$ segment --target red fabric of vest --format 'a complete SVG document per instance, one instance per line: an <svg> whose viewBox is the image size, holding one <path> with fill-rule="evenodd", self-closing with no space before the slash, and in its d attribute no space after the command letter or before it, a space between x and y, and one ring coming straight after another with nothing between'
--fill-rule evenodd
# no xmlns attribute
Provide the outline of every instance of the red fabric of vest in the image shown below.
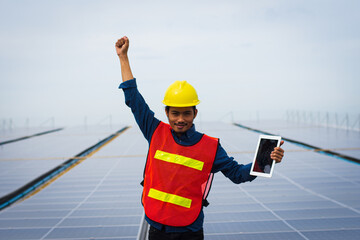
<svg viewBox="0 0 360 240"><path fill-rule="evenodd" d="M202 208L203 200L206 196L211 183L209 180L210 176L218 145L218 139L204 135L199 142L192 146L185 146L177 144L173 138L170 125L161 122L153 134L149 149L144 175L144 186L142 198L146 216L152 220L165 225L180 227L187 226L193 223L197 218ZM172 160L166 161L156 158L155 156L158 150L162 152L169 153L174 160L178 156L193 159L203 163L202 169L196 169L182 164L172 162ZM192 202L187 206L182 206L177 203L173 203L171 199L181 197L187 199L187 203ZM156 196L160 196L160 199L153 195L154 191Z"/></svg>

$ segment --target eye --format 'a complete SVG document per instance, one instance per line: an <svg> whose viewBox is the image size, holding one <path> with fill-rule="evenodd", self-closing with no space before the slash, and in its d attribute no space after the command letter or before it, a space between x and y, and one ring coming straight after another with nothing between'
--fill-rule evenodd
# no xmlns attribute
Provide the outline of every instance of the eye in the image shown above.
<svg viewBox="0 0 360 240"><path fill-rule="evenodd" d="M190 116L191 114L191 112L185 112L184 115L186 116Z"/></svg>

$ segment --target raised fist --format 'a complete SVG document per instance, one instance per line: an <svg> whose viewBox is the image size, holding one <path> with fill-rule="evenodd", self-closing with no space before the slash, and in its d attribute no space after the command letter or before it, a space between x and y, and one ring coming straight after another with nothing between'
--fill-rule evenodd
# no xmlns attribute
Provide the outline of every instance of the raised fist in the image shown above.
<svg viewBox="0 0 360 240"><path fill-rule="evenodd" d="M126 56L127 54L127 53L129 46L129 39L125 36L123 37L116 42L115 46L117 54L119 57L122 56Z"/></svg>

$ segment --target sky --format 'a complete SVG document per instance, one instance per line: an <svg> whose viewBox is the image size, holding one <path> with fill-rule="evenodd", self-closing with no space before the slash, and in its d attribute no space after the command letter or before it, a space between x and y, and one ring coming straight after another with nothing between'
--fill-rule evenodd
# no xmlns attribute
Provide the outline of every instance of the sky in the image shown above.
<svg viewBox="0 0 360 240"><path fill-rule="evenodd" d="M360 104L360 13L360 1L312 0L223 0L177 1L155 0L150 1L96 0L0 0L0 119L2 127L10 122L15 127L47 125L52 118L58 126L111 123L116 124L128 124L134 122L131 112L125 104L123 91L117 88L121 81L120 65L114 47L116 39L126 36L130 39L129 57L132 70L140 91L158 119L166 120L162 100L167 87L176 80L186 80L196 88L201 102L198 106L200 121L223 121L231 116L236 119L267 118L283 118L287 111L305 111L359 114Z"/></svg>

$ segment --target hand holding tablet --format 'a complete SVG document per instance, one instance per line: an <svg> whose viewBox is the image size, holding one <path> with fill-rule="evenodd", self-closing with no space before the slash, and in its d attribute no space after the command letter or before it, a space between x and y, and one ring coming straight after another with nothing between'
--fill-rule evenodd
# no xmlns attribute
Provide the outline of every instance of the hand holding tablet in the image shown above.
<svg viewBox="0 0 360 240"><path fill-rule="evenodd" d="M259 138L257 146L255 155L253 161L250 174L256 176L268 177L269 178L271 177L274 169L275 161L276 160L271 159L271 154L275 147L279 147L281 142L281 137L279 136L260 135Z"/></svg>

